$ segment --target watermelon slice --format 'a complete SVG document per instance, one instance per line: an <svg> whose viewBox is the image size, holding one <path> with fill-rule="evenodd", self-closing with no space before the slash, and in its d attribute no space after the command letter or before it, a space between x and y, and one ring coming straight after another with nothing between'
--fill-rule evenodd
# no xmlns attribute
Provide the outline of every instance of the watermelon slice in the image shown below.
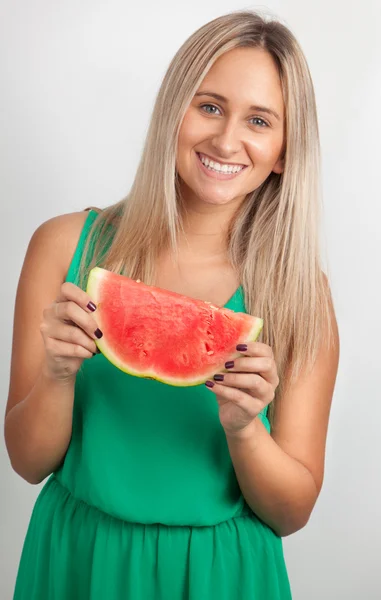
<svg viewBox="0 0 381 600"><path fill-rule="evenodd" d="M104 336L95 343L109 361L123 371L135 376L150 378L175 386L190 386L200 384L224 368L225 362L238 356L236 344L257 340L263 325L262 319L215 306L209 303L145 284L95 266L90 272L86 291L98 307L94 316Z"/></svg>

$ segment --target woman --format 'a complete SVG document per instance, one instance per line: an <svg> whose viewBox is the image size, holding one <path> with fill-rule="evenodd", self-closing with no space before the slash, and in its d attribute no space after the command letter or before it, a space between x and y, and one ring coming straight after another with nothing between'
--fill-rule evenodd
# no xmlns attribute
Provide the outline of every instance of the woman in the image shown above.
<svg viewBox="0 0 381 600"><path fill-rule="evenodd" d="M338 361L338 334L327 280L321 269L318 248L319 141L313 86L303 53L290 31L276 20L267 22L255 12L243 11L217 18L194 33L182 46L171 63L158 94L142 158L128 198L108 208L61 215L42 224L31 238L20 278L16 302L10 388L5 427L6 443L13 467L27 482L38 483L51 474L36 503L24 545L14 596L16 600L102 599L283 600L291 598L281 539L306 525L322 485L326 432ZM97 265L156 285L238 311L247 311L264 319L263 341L240 346L240 357L204 385L182 389L125 375L95 351L99 336L96 307L85 291L88 270Z"/></svg>

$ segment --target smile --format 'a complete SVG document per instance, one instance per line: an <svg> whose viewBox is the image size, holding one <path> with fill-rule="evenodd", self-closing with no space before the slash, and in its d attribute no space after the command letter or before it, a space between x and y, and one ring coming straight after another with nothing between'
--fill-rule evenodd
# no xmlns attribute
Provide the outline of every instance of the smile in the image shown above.
<svg viewBox="0 0 381 600"><path fill-rule="evenodd" d="M198 163L205 174L212 178L221 180L232 179L236 177L246 169L246 165L230 165L226 164L222 165L219 163L215 162L210 159L204 154L196 153L198 158Z"/></svg>

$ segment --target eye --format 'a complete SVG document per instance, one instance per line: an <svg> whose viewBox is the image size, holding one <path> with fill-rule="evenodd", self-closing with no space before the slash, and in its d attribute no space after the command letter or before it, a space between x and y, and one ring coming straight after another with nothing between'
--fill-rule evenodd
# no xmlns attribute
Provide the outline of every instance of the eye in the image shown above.
<svg viewBox="0 0 381 600"><path fill-rule="evenodd" d="M213 115L217 114L215 113L217 112L211 112L207 110L206 109L210 108L216 110L214 111L219 111L220 109L214 105L212 104L204 104L200 106L201 109L208 114ZM262 128L263 128L271 126L263 119L259 117L253 117L249 120L251 121L255 120L260 122L262 124L258 125Z"/></svg>
<svg viewBox="0 0 381 600"><path fill-rule="evenodd" d="M204 109L208 107L216 110L220 110L217 107L211 104L205 104L200 106L201 109ZM205 111L203 111L208 113L206 114L217 114L214 112Z"/></svg>
<svg viewBox="0 0 381 600"><path fill-rule="evenodd" d="M254 117L249 120L255 120L260 121L264 124L259 126L261 127L269 127L269 124L261 118L257 117Z"/></svg>

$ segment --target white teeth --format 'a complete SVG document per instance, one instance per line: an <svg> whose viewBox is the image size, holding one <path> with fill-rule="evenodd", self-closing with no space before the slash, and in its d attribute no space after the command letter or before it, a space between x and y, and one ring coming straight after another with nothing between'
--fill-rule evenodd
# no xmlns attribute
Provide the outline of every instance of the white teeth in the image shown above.
<svg viewBox="0 0 381 600"><path fill-rule="evenodd" d="M208 168L217 172L228 173L236 173L242 170L243 168L242 166L234 165L235 166L225 165L221 165L217 162L212 161L207 158L200 155L199 154L201 162Z"/></svg>

